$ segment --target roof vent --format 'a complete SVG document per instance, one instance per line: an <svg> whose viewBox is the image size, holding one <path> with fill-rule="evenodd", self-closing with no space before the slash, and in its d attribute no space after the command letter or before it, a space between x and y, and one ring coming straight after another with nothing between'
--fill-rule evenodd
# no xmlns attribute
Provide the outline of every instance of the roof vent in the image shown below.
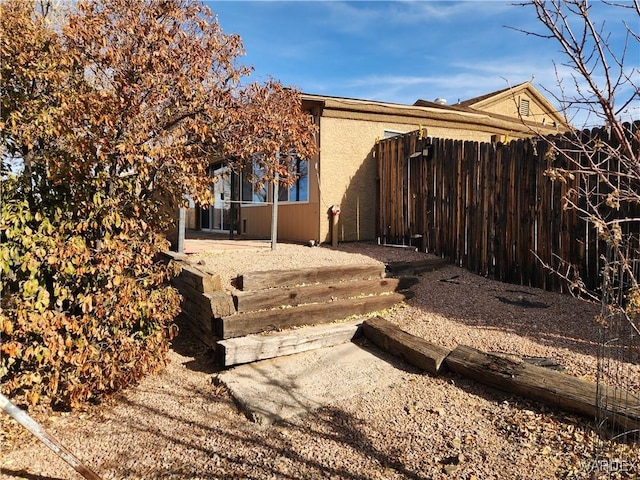
<svg viewBox="0 0 640 480"><path fill-rule="evenodd" d="M446 105L447 102L446 99L438 97L434 101L434 103L441 105Z"/></svg>

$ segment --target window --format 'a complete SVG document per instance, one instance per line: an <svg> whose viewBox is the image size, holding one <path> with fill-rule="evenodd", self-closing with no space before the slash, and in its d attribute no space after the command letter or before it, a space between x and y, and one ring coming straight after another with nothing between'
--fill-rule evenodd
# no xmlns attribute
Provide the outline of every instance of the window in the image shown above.
<svg viewBox="0 0 640 480"><path fill-rule="evenodd" d="M267 191L266 186L258 187L255 179L262 177L262 172L259 166L254 163L252 167L253 171L252 175L248 175L242 174L241 191L241 201L244 203L267 203Z"/></svg>
<svg viewBox="0 0 640 480"><path fill-rule="evenodd" d="M282 185L279 187L278 200L282 202L307 202L309 198L308 171L308 162L300 159L296 159L296 170L298 174L298 178L292 186L288 188Z"/></svg>
<svg viewBox="0 0 640 480"><path fill-rule="evenodd" d="M295 158L295 167L298 177L296 181L291 187L279 186L278 199L279 202L308 202L309 195L308 162L304 160ZM259 188L257 180L262 177L263 173L258 165L254 162L252 175L242 174L241 187L241 201L245 204L253 204L266 203L271 200L272 194L268 187L268 183Z"/></svg>
<svg viewBox="0 0 640 480"><path fill-rule="evenodd" d="M520 115L524 117L530 116L529 115L529 109L530 103L528 99L521 99L520 102Z"/></svg>

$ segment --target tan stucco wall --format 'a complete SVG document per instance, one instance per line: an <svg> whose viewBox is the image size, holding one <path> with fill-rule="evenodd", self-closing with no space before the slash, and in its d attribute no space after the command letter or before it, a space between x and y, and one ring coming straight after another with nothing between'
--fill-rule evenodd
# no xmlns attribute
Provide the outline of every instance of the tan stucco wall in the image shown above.
<svg viewBox="0 0 640 480"><path fill-rule="evenodd" d="M331 228L332 218L328 211L332 205L338 205L341 210L338 226L338 241L360 241L373 240L375 236L377 164L372 154L376 139L384 137L385 130L401 132L405 133L419 128L417 124L387 123L339 118L322 117L320 127L321 164L320 169L320 241L331 242Z"/></svg>
<svg viewBox="0 0 640 480"><path fill-rule="evenodd" d="M309 161L309 203L281 205L279 210L278 237L283 240L298 241L318 240L324 243L330 242L332 218L328 212L332 205L340 205L341 211L338 232L338 241L366 241L375 239L376 198L377 192L377 165L372 153L377 139L384 138L385 131L408 132L423 128L427 136L489 143L494 135L507 133L512 138L530 136L532 132L514 120L494 118L487 114L467 112L463 110L424 108L405 106L371 105L333 99L325 102L321 115L315 116L319 127L320 157ZM241 207L240 228L247 236L255 238L270 238L271 205ZM517 110L512 99L487 107L487 111L513 116ZM530 121L543 110L530 97ZM317 174L321 180L318 190Z"/></svg>
<svg viewBox="0 0 640 480"><path fill-rule="evenodd" d="M553 121L553 117L537 103L535 99L523 92L515 94L513 98L506 98L499 102L478 108L484 111L515 118L519 118L519 106L521 100L529 100L529 116L522 117L527 121L541 122L545 118L547 124L551 124Z"/></svg>

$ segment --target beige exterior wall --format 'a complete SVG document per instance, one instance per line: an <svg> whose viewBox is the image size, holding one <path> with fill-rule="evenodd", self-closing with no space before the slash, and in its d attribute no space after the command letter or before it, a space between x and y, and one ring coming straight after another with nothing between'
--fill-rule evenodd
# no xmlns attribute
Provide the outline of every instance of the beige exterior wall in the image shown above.
<svg viewBox="0 0 640 480"><path fill-rule="evenodd" d="M480 107L479 108L483 111L511 117L515 118L519 118L519 107L522 101L529 101L529 115L522 118L525 120L541 123L544 119L547 124L553 123L554 119L537 101L525 92L514 94L514 97L505 98L498 102Z"/></svg>
<svg viewBox="0 0 640 480"><path fill-rule="evenodd" d="M331 226L333 219L329 209L334 205L338 205L341 211L338 226L338 241L365 241L375 239L376 198L377 194L377 166L373 153L376 139L384 137L385 131L406 132L416 130L419 126L415 124L397 123L387 123L376 121L357 120L322 116L320 123L320 145L321 155L320 178L320 242L331 242Z"/></svg>
<svg viewBox="0 0 640 480"><path fill-rule="evenodd" d="M404 133L423 128L427 136L489 143L493 136L508 133L511 138L531 136L531 131L518 122L507 118L491 117L490 113L511 117L517 116L517 106L510 96L480 107L490 114L450 108L439 109L381 104L344 99L309 99L319 128L320 155L309 162L309 202L280 204L278 214L278 236L280 240L303 242L315 240L328 244L331 240L331 205L338 205L341 209L338 230L338 241L369 241L375 239L376 229L377 164L373 155L376 139L384 138L385 131ZM271 227L271 205L240 205L239 220L240 232L250 238L269 238ZM530 115L527 119L541 121L544 112L540 104L525 92L517 92L517 99L524 98L530 100ZM547 117L548 122L546 128L553 122Z"/></svg>

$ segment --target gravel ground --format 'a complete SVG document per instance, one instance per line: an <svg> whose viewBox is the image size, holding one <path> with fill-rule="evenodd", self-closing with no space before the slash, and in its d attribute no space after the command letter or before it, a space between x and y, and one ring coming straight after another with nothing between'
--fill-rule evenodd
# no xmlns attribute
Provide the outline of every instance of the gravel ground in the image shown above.
<svg viewBox="0 0 640 480"><path fill-rule="evenodd" d="M208 352L184 327L169 354L170 363L161 374L151 377L107 402L82 412L60 413L33 412L34 416L79 457L106 479L298 479L302 478L369 479L518 479L589 478L593 446L597 439L589 421L484 386L450 373L436 378L407 367L402 381L326 408L290 423L264 427L249 422L236 408L227 390L213 382L217 371ZM568 374L594 380L596 372L596 328L593 322L598 306L566 296L519 286L500 284L452 266L422 275L414 298L381 314L407 331L448 348L462 343L487 351L520 356L549 357L565 367ZM192 255L192 261L204 268L221 274L226 288L232 288L232 278L245 271L423 259L426 255L406 249L344 243L337 249L280 244L275 252L263 250ZM53 454L3 416L0 452L0 479L71 479L80 477ZM621 472L620 478L632 478L640 458L639 446L606 442L602 447ZM630 385L636 393L640 385L640 369L638 364L623 366L636 383ZM525 308L508 302L524 302L546 308Z"/></svg>

